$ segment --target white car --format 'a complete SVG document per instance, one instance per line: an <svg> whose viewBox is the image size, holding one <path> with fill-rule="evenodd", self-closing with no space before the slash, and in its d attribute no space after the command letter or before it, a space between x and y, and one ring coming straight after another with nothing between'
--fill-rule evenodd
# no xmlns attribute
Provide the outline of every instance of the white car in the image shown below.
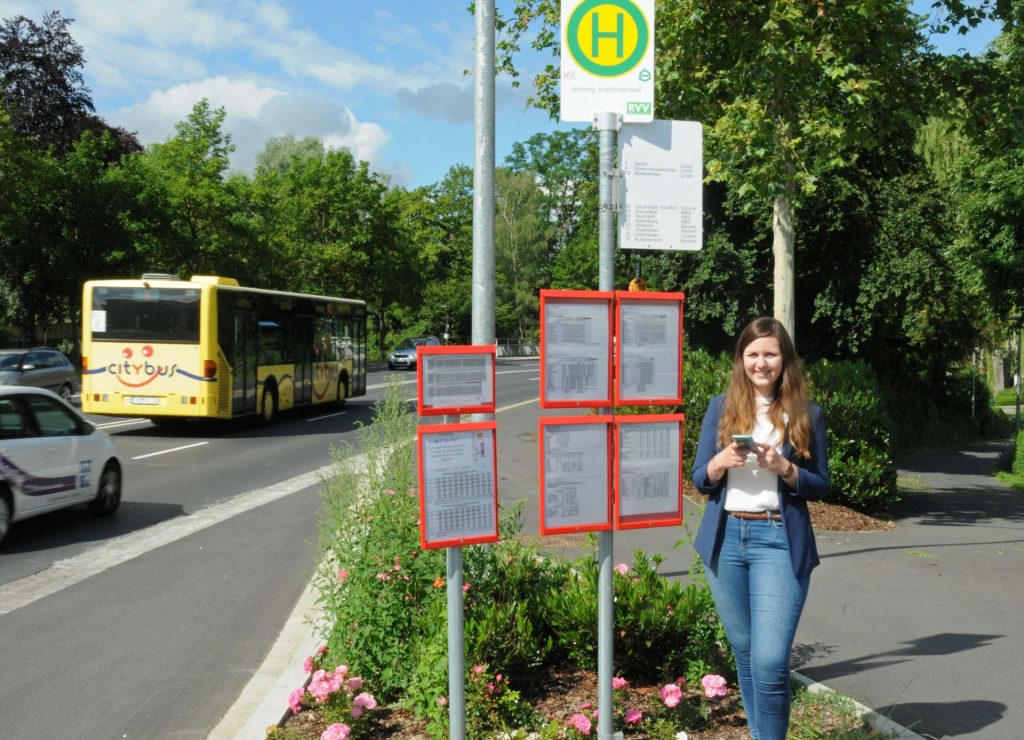
<svg viewBox="0 0 1024 740"><path fill-rule="evenodd" d="M37 388L0 386L0 543L5 539L13 522L86 502L94 514L107 517L116 511L121 501L124 465L112 440L51 391Z"/></svg>

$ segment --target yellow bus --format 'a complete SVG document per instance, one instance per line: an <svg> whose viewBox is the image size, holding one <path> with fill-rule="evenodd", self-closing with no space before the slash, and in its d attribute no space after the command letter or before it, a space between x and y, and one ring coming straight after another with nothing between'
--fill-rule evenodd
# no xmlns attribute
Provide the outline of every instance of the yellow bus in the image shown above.
<svg viewBox="0 0 1024 740"><path fill-rule="evenodd" d="M235 279L216 276L194 276L188 281L160 273L148 273L137 279L87 281L83 288L82 409L88 413L117 416L148 417L157 424L188 418L226 419L243 416L258 416L268 424L282 411L314 405L343 405L347 398L366 394L366 306L364 301L241 287Z"/></svg>

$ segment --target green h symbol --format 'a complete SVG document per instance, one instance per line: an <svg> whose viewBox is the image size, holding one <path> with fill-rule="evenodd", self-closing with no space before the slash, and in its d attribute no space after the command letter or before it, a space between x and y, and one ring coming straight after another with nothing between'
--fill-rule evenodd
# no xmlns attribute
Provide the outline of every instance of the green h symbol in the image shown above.
<svg viewBox="0 0 1024 740"><path fill-rule="evenodd" d="M600 30L598 24L598 13L591 13L592 23L592 56L596 58L599 54L599 42L601 38L614 38L616 41L616 55L620 58L624 56L624 14L620 13L616 14L616 28L614 32L604 31Z"/></svg>

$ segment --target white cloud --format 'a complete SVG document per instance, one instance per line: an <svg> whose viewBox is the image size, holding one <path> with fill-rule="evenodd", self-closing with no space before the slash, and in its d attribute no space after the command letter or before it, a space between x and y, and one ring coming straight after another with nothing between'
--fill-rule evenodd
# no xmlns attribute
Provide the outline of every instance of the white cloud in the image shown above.
<svg viewBox="0 0 1024 740"><path fill-rule="evenodd" d="M415 111L429 118L456 123L466 123L474 121L475 109L475 84L471 81L461 86L445 82L429 85L416 90L405 88L399 89L395 95L396 100L401 106ZM502 82L497 82L495 89L495 103L498 110L524 106L523 93Z"/></svg>
<svg viewBox="0 0 1024 740"><path fill-rule="evenodd" d="M300 139L306 136L320 138L328 148L349 148L357 159L367 160L374 167L381 166L381 156L391 137L379 124L359 121L345 105L324 96L292 94L274 87L260 85L251 81L218 76L153 92L146 101L114 112L108 119L110 123L138 132L139 139L145 145L166 140L174 134L174 123L185 120L198 100L206 97L213 107L223 107L226 112L224 131L231 136L236 149L232 156L232 169L250 173L254 167L257 156L269 138L290 133ZM389 169L397 171L401 168L391 165Z"/></svg>

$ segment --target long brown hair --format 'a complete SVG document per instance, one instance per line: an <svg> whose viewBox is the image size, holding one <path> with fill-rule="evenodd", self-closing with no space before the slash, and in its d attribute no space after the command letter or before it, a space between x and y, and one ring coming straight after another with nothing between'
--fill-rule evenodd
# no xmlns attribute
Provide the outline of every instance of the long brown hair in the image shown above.
<svg viewBox="0 0 1024 740"><path fill-rule="evenodd" d="M810 458L811 423L804 374L792 340L784 326L774 318L761 317L748 324L740 333L735 349L733 369L718 427L718 443L722 448L731 442L731 434L749 434L756 423L756 409L755 390L744 369L744 354L748 345L760 338L775 337L779 344L782 361L781 373L775 383L772 400L768 409L768 417L783 439L789 441L797 454L804 458Z"/></svg>

